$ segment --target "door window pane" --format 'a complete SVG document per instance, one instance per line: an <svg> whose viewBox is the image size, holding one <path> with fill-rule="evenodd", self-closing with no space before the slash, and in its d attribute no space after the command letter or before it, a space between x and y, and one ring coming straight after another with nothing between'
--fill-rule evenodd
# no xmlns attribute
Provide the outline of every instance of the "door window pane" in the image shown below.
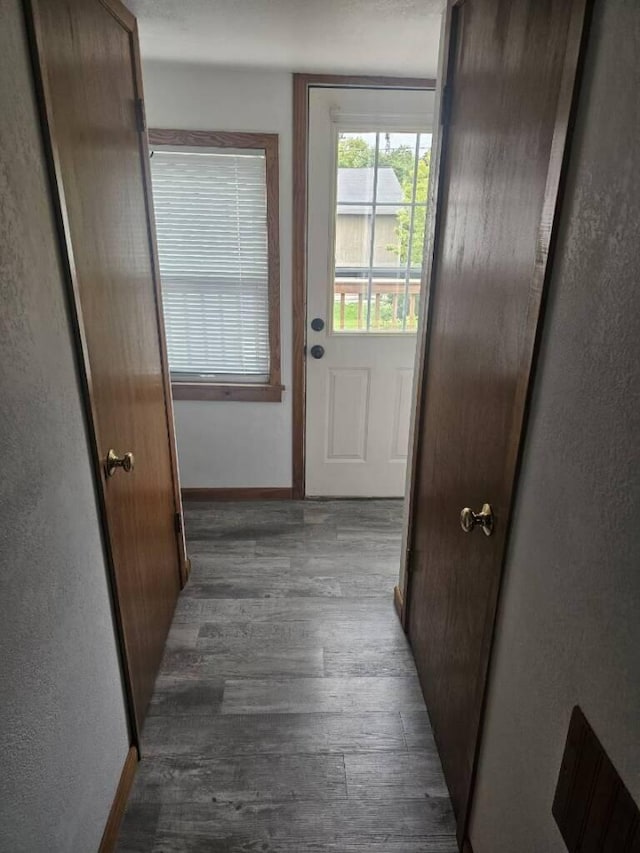
<svg viewBox="0 0 640 853"><path fill-rule="evenodd" d="M367 326L368 298L368 278L353 276L336 276L334 286L333 330L341 332L349 332L366 331Z"/></svg>
<svg viewBox="0 0 640 853"><path fill-rule="evenodd" d="M335 266L341 270L343 274L348 274L348 271L361 272L367 269L369 264L371 241L371 227L373 216L373 205L362 206L362 212L355 215L345 214L338 204L336 216L335 247Z"/></svg>
<svg viewBox="0 0 640 853"><path fill-rule="evenodd" d="M416 327L426 216L431 134L367 132L339 133L336 184L335 242L333 296L333 332L414 332Z"/></svg>

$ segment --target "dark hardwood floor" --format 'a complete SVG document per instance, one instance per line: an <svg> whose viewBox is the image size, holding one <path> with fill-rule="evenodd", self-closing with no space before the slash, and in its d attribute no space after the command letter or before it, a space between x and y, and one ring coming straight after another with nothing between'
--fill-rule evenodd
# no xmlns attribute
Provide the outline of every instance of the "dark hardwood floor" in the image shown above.
<svg viewBox="0 0 640 853"><path fill-rule="evenodd" d="M363 853L453 853L457 850L451 809L410 651L391 602L398 571L402 508L401 501L296 502L190 504L184 513L193 575L179 602L143 737L144 752L121 833L119 853Z"/></svg>

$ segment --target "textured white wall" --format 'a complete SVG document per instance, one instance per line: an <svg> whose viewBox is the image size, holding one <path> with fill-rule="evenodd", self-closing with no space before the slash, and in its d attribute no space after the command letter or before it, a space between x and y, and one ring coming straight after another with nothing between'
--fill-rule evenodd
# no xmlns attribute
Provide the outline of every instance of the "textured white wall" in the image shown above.
<svg viewBox="0 0 640 853"><path fill-rule="evenodd" d="M640 7L635 0L597 0L556 258L550 293L500 611L471 835L475 853L562 853L566 850L550 813L572 705L580 704L636 801L640 803L640 462L640 251L637 232L640 226Z"/></svg>
<svg viewBox="0 0 640 853"><path fill-rule="evenodd" d="M212 66L143 62L143 69L147 120L150 127L228 131L270 132L279 134L280 182L281 346L282 381L286 388L281 403L256 403L189 401L176 401L174 405L181 483L182 487L289 487L291 483L291 329L292 79L289 73L223 69Z"/></svg>
<svg viewBox="0 0 640 853"><path fill-rule="evenodd" d="M98 847L129 744L108 590L70 331L31 79L20 0L0 0L0 285L0 445L3 457L0 495L0 850L12 853L90 853Z"/></svg>
<svg viewBox="0 0 640 853"><path fill-rule="evenodd" d="M183 3L176 0L129 0L128 4L138 18L143 55L156 60L210 63L222 67L233 65L276 70L403 76L433 76L437 63L440 16L445 0L286 0L189 0Z"/></svg>

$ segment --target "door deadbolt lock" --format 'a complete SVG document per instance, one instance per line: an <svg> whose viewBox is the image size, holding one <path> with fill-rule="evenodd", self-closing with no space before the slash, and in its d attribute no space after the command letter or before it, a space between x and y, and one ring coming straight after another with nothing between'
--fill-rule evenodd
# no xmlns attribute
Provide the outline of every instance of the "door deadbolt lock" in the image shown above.
<svg viewBox="0 0 640 853"><path fill-rule="evenodd" d="M481 527L486 536L490 536L493 532L495 519L490 504L485 503L480 513L473 512L470 508L466 507L461 511L460 518L460 523L462 528L465 533L470 533L477 526Z"/></svg>
<svg viewBox="0 0 640 853"><path fill-rule="evenodd" d="M105 470L108 477L113 476L118 468L121 468L125 473L129 473L133 471L135 462L133 452L126 452L123 456L119 457L112 448L108 452L105 463Z"/></svg>
<svg viewBox="0 0 640 853"><path fill-rule="evenodd" d="M325 327L325 323L323 319L319 317L315 317L311 322L311 327L313 331L321 332Z"/></svg>

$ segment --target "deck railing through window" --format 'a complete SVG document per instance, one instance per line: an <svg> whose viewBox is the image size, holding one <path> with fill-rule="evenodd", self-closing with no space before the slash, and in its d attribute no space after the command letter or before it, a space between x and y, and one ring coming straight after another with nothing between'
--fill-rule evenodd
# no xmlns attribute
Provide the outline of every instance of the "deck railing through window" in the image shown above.
<svg viewBox="0 0 640 853"><path fill-rule="evenodd" d="M370 283L366 280L336 276L334 287L334 307L333 329L337 332L379 331L384 332L409 332L417 328L417 322L421 284L419 276L406 281L395 278L377 278Z"/></svg>

